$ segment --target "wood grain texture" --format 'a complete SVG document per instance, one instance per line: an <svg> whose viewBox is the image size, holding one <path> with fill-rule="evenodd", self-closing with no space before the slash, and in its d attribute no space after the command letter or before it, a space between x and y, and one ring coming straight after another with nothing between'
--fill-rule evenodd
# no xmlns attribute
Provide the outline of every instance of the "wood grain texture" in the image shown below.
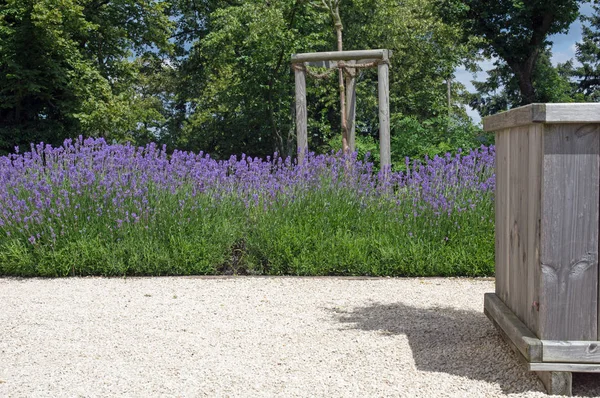
<svg viewBox="0 0 600 398"><path fill-rule="evenodd" d="M600 103L551 103L547 104L539 104L544 105L543 112L534 113L533 116L535 122L553 123L575 123L600 122Z"/></svg>
<svg viewBox="0 0 600 398"><path fill-rule="evenodd" d="M521 126L510 129L509 139L510 161L508 166L509 174L509 194L508 213L504 216L507 218L509 231L508 242L508 281L510 293L505 303L516 316L527 325L529 316L530 303L527 303L528 289L528 278L529 274L528 263L527 243L529 226L527 213L528 207L528 191L530 187L528 166L529 146L529 126Z"/></svg>
<svg viewBox="0 0 600 398"><path fill-rule="evenodd" d="M541 274L540 255L541 221L541 195L542 173L543 151L543 136L544 126L540 124L529 124L528 141L528 153L527 158L528 180L525 182L527 191L527 207L525 211L526 222L528 226L526 247L527 259L526 263L527 271L527 293L523 304L524 308L524 321L527 327L536 335L538 335L539 311L539 290Z"/></svg>
<svg viewBox="0 0 600 398"><path fill-rule="evenodd" d="M495 291L497 296L506 304L509 300L510 289L509 282L509 244L509 229L508 224L510 186L509 182L510 172L509 166L510 162L510 129L496 131L496 160L495 167L496 181L495 204Z"/></svg>
<svg viewBox="0 0 600 398"><path fill-rule="evenodd" d="M539 234L542 137L542 127L538 125L527 125L496 131L496 193L495 197L496 215L496 293L502 300L530 330L537 331L538 308L533 305L537 298L537 283L539 263Z"/></svg>
<svg viewBox="0 0 600 398"><path fill-rule="evenodd" d="M516 108L483 118L483 127L485 131L493 131L527 125L533 123L533 113L540 113L539 108L545 104L530 104L525 106Z"/></svg>
<svg viewBox="0 0 600 398"><path fill-rule="evenodd" d="M373 49L371 50L338 51L332 52L325 52L305 53L293 54L291 57L291 62L296 63L316 61L356 60L373 59L379 60L388 59L391 55L391 51L386 49Z"/></svg>
<svg viewBox="0 0 600 398"><path fill-rule="evenodd" d="M518 348L502 328L485 308L484 313L492 323L495 328L500 335L502 339L511 349L516 355L518 360L528 366L529 362L523 355Z"/></svg>
<svg viewBox="0 0 600 398"><path fill-rule="evenodd" d="M598 227L600 147L599 126L588 124L557 124L545 125L542 194L541 247L540 315L538 336L544 340L596 340L598 323Z"/></svg>
<svg viewBox="0 0 600 398"><path fill-rule="evenodd" d="M497 324L508 339L518 350L525 359L530 362L539 362L542 358L542 346L541 342L525 325L501 300L495 293L486 293L484 297L484 313Z"/></svg>
<svg viewBox="0 0 600 398"><path fill-rule="evenodd" d="M528 363L528 370L533 371L559 371L572 372L595 373L600 373L600 364L586 364L564 363L553 363L540 362L536 363Z"/></svg>
<svg viewBox="0 0 600 398"><path fill-rule="evenodd" d="M322 61L311 61L303 63L307 66L312 67L318 67L332 69L338 69L338 61L332 60L324 60ZM375 59L364 59L362 60L351 60L345 61L347 65L352 63L359 64L368 64L379 60Z"/></svg>
<svg viewBox="0 0 600 398"><path fill-rule="evenodd" d="M347 117L348 137L348 142L350 151L353 152L356 150L355 140L356 98L356 72L351 70L350 73L351 75L346 77L346 106L347 110L346 113ZM356 61L349 61L348 64L354 64Z"/></svg>
<svg viewBox="0 0 600 398"><path fill-rule="evenodd" d="M390 137L390 121L389 98L389 64L383 63L378 65L378 89L379 111L379 122L380 126L379 130L380 146L380 164L382 169L391 166Z"/></svg>
<svg viewBox="0 0 600 398"><path fill-rule="evenodd" d="M301 163L308 149L307 120L306 86L306 72L302 70L295 70L295 91L296 113L296 128L297 144L298 162Z"/></svg>
<svg viewBox="0 0 600 398"><path fill-rule="evenodd" d="M561 372L552 371L548 372L535 372L544 385L548 394L551 395L572 396L572 372Z"/></svg>
<svg viewBox="0 0 600 398"><path fill-rule="evenodd" d="M485 131L492 131L535 123L583 123L596 122L600 121L600 103L576 103L554 104L542 104L536 103L513 109L483 118L483 126Z"/></svg>
<svg viewBox="0 0 600 398"><path fill-rule="evenodd" d="M600 341L564 341L542 340L542 362L587 363L593 363L600 364Z"/></svg>

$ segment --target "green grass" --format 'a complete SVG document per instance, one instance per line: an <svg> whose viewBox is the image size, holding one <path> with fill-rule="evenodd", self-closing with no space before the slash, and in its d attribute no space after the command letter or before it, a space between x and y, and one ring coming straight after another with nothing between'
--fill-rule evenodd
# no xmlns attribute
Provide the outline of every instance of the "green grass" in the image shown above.
<svg viewBox="0 0 600 398"><path fill-rule="evenodd" d="M128 223L117 229L103 217L94 216L82 226L71 218L57 234L61 234L55 241L41 240L33 245L17 234L0 239L0 275L56 277L74 275L196 275L226 273L278 275L357 275L380 276L480 276L493 275L494 253L493 208L491 200L481 202L473 209L448 215L419 214L416 218L412 212L412 205L400 206L383 201L362 205L351 192L315 192L286 205L273 204L266 210L260 205L247 208L238 200L224 200L218 204L211 203L207 195L199 211L177 209L178 196L163 197L154 205L159 209L148 222Z"/></svg>
<svg viewBox="0 0 600 398"><path fill-rule="evenodd" d="M74 275L171 275L234 274L295 275L432 276L488 276L494 273L493 147L465 154L433 159L406 165L407 173L373 174L372 165L351 158L331 155L306 157L304 165L294 165L291 161L246 159L218 162L201 155L179 152L168 155L151 145L144 148L107 144L101 140L81 140L55 149L39 145L35 152L0 159L0 275L58 277Z"/></svg>

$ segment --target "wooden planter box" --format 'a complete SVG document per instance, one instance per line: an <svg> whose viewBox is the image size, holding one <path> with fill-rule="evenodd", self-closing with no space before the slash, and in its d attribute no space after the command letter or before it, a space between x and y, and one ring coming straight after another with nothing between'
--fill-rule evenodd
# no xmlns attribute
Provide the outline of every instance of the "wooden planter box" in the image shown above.
<svg viewBox="0 0 600 398"><path fill-rule="evenodd" d="M486 293L484 311L505 338L526 361L529 370L537 372L550 394L571 395L571 372L600 372L600 308L598 304L599 282L598 266L600 187L600 104L532 104L484 118L484 130L496 132L496 192L495 199L496 235L495 248L496 278L495 293Z"/></svg>

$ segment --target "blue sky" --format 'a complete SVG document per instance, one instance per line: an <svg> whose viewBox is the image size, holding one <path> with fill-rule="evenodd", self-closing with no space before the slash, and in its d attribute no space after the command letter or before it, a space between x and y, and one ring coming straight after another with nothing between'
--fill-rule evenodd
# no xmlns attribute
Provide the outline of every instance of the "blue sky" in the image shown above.
<svg viewBox="0 0 600 398"><path fill-rule="evenodd" d="M552 61L555 64L564 62L575 57L575 44L581 40L582 36L582 25L580 20L576 20L571 26L567 34L554 35L549 38L553 43L552 52L553 52ZM471 82L473 80L481 81L485 79L487 75L486 71L493 67L493 60L485 60L479 64L483 72L477 73L475 77L463 68L457 70L455 74L457 80L465 85L469 91L473 92L474 88ZM476 123L480 122L481 118L477 111L467 107L467 112ZM587 3L582 5L580 10L582 14L589 15L593 12L591 4Z"/></svg>

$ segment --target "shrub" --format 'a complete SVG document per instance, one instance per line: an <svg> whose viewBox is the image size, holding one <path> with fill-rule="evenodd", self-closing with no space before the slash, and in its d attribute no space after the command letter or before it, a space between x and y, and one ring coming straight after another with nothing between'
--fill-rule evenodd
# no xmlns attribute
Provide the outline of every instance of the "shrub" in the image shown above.
<svg viewBox="0 0 600 398"><path fill-rule="evenodd" d="M353 156L308 154L303 165L276 156L264 160L246 157L217 161L204 154L176 151L170 155L153 144L142 147L127 145L110 145L101 139L79 139L56 148L42 144L32 146L30 152L0 157L0 274L30 276L103 275L166 275L232 273L315 275L388 275L392 276L443 275L489 275L493 273L493 235L494 147L482 147L478 150L406 163L406 172L374 172L372 163Z"/></svg>

